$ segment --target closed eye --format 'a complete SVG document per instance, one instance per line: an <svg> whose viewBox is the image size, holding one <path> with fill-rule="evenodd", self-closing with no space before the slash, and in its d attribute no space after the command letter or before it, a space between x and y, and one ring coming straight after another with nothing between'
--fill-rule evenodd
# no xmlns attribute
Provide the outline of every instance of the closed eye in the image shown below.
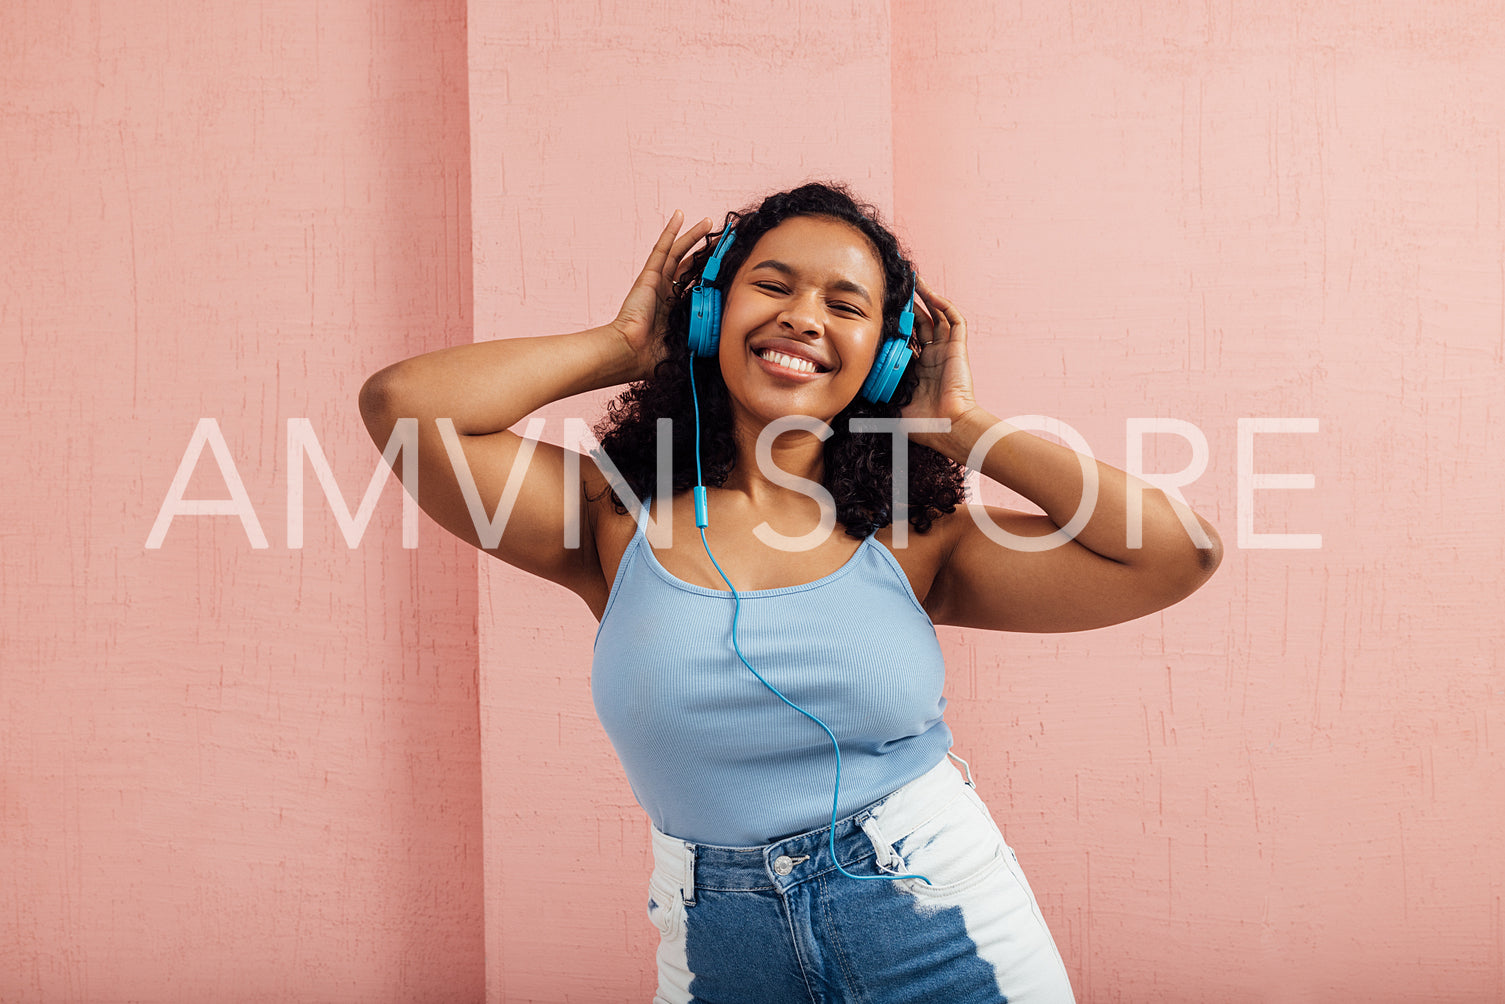
<svg viewBox="0 0 1505 1004"><path fill-rule="evenodd" d="M828 307L835 311L839 311L848 316L862 318L867 316L859 306L842 301L828 302ZM764 280L752 281L754 287L772 295L782 296L787 294L788 290L784 285L774 281Z"/></svg>

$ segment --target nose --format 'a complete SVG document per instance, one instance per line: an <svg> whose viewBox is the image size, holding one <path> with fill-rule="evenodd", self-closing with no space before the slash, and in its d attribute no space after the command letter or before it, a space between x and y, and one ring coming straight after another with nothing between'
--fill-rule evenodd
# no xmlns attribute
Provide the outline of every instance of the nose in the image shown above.
<svg viewBox="0 0 1505 1004"><path fill-rule="evenodd" d="M798 334L820 334L823 330L823 320L824 308L818 291L811 289L802 293L798 292L790 296L779 316L779 324Z"/></svg>

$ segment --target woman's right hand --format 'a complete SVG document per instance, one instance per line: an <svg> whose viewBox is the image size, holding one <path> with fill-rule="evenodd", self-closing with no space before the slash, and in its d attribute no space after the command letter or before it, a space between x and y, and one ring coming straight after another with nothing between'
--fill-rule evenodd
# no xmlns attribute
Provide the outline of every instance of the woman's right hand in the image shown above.
<svg viewBox="0 0 1505 1004"><path fill-rule="evenodd" d="M683 220L683 213L676 209L656 242L641 272L611 325L621 337L637 363L637 380L650 377L663 352L663 336L667 322L667 305L673 283L677 276L683 256L712 229L711 219L703 219L681 235L679 230Z"/></svg>

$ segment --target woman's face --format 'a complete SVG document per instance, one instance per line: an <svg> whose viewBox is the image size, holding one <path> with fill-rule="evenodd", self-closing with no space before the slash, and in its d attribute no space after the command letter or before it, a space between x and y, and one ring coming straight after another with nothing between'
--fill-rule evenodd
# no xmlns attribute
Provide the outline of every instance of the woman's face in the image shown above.
<svg viewBox="0 0 1505 1004"><path fill-rule="evenodd" d="M762 425L789 414L808 415L827 422L855 399L875 359L882 332L882 306L885 294L882 264L869 239L849 224L827 217L792 217L761 236L725 291L719 360L736 416Z"/></svg>

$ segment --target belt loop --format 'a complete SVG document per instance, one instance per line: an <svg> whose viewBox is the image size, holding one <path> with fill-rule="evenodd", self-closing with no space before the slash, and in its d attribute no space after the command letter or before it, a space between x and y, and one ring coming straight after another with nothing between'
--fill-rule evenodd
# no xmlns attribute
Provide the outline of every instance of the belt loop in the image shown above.
<svg viewBox="0 0 1505 1004"><path fill-rule="evenodd" d="M903 865L903 860L883 835L878 820L870 814L861 819L859 825L868 838L874 849L876 856L876 864L880 870L891 871Z"/></svg>
<svg viewBox="0 0 1505 1004"><path fill-rule="evenodd" d="M961 764L965 771L965 783L975 790L976 786L973 780L969 764L964 760L949 750L947 750L947 756Z"/></svg>
<svg viewBox="0 0 1505 1004"><path fill-rule="evenodd" d="M683 904L687 907L693 907L696 902L695 896L696 880L695 874L696 852L695 845L684 841L683 848L681 890Z"/></svg>

